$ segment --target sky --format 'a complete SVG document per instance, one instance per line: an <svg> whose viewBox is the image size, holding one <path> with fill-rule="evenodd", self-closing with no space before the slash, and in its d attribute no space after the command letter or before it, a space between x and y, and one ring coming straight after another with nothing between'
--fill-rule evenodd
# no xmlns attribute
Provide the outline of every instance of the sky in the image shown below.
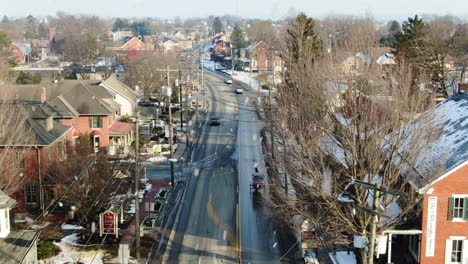
<svg viewBox="0 0 468 264"><path fill-rule="evenodd" d="M77 14L93 14L107 18L116 17L152 17L169 18L178 16L183 19L190 17L205 17L211 15L219 16L227 14L236 15L248 18L274 19L281 19L297 11L304 11L310 16L319 18L331 14L363 15L370 14L379 19L385 20L392 19L403 20L415 14L433 14L442 15L451 14L468 19L468 0L359 0L355 1L351 0L240 0L139 0L12 0L0 0L0 16L6 15L10 17L21 17L29 15L38 16L54 15L58 11Z"/></svg>

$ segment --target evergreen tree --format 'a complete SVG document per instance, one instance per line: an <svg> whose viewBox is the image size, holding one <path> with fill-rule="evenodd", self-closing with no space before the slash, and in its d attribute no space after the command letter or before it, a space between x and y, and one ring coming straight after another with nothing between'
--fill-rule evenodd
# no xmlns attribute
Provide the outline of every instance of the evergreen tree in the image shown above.
<svg viewBox="0 0 468 264"><path fill-rule="evenodd" d="M231 41L233 45L233 48L240 49L245 47L245 39L243 30L237 25L236 25L231 35Z"/></svg>
<svg viewBox="0 0 468 264"><path fill-rule="evenodd" d="M9 19L5 14L2 19L1 23L9 23Z"/></svg>
<svg viewBox="0 0 468 264"><path fill-rule="evenodd" d="M410 62L414 62L421 63L424 58L420 52L420 51L424 49L426 45L425 40L427 33L427 25L416 14L414 18L408 18L408 20L403 22L402 31L395 33L395 40L393 43L392 47L396 49L397 58L409 60Z"/></svg>
<svg viewBox="0 0 468 264"><path fill-rule="evenodd" d="M308 17L303 13L300 13L295 19L289 29L287 29L287 41L288 47L290 54L290 58L293 63L298 61L301 58L313 58L319 54L321 49L321 43L317 35L314 31L314 26L315 22L312 18Z"/></svg>
<svg viewBox="0 0 468 264"><path fill-rule="evenodd" d="M223 26L221 21L219 17L215 17L214 21L213 22L213 33L215 34L224 32Z"/></svg>
<svg viewBox="0 0 468 264"><path fill-rule="evenodd" d="M129 29L130 24L129 23L127 19L125 19L117 18L114 23L113 27L113 31L115 31Z"/></svg>
<svg viewBox="0 0 468 264"><path fill-rule="evenodd" d="M30 15L26 17L25 34L25 38L29 39L33 39L37 38L38 34L38 27L37 20L34 16Z"/></svg>
<svg viewBox="0 0 468 264"><path fill-rule="evenodd" d="M141 36L150 35L150 30L148 26L147 22L135 22L130 25L130 28L135 36Z"/></svg>
<svg viewBox="0 0 468 264"><path fill-rule="evenodd" d="M48 37L48 32L46 24L43 22L41 22L38 26L38 37L41 39L47 39Z"/></svg>

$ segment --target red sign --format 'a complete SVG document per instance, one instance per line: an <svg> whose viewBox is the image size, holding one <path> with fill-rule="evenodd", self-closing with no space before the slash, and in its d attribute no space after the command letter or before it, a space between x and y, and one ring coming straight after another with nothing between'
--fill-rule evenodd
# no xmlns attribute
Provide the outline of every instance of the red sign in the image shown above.
<svg viewBox="0 0 468 264"><path fill-rule="evenodd" d="M107 212L100 214L100 231L101 235L104 234L118 234L117 218L116 214L110 211L107 211Z"/></svg>

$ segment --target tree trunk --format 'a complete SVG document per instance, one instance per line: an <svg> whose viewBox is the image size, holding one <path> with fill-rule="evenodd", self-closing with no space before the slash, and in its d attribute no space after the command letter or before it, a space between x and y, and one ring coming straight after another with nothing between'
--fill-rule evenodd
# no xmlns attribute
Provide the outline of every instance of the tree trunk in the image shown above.
<svg viewBox="0 0 468 264"><path fill-rule="evenodd" d="M362 248L357 251L358 255L357 258L357 263L363 264L367 264L368 262L368 255L367 248Z"/></svg>

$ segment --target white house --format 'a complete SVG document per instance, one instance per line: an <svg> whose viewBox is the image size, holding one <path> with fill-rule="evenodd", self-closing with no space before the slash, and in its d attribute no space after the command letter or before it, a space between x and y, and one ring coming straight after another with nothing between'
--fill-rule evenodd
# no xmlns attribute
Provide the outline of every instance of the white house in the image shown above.
<svg viewBox="0 0 468 264"><path fill-rule="evenodd" d="M118 116L128 115L129 116L133 116L137 97L135 92L129 87L120 81L113 75L112 75L99 85L104 87L108 90L115 94L115 100L120 106L120 110Z"/></svg>

